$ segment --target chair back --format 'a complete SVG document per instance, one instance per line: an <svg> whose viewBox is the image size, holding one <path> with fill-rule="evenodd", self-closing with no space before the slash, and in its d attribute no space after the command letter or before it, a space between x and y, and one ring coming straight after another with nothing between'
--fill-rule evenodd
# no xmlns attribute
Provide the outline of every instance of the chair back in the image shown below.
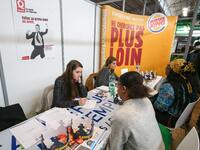
<svg viewBox="0 0 200 150"><path fill-rule="evenodd" d="M54 89L52 87L52 90L51 88L47 94L47 105L46 109L50 109L52 105L53 99L53 93Z"/></svg>
<svg viewBox="0 0 200 150"><path fill-rule="evenodd" d="M4 130L21 122L25 121L27 119L21 106L19 105L21 104L12 104L14 105L10 105L5 107L0 107L0 131Z"/></svg>
<svg viewBox="0 0 200 150"><path fill-rule="evenodd" d="M85 85L88 90L89 91L95 88L95 84L96 78L98 74L99 73L93 73L91 74L90 74L86 81Z"/></svg>
<svg viewBox="0 0 200 150"><path fill-rule="evenodd" d="M199 99L191 103L189 103L180 116L176 122L175 127L176 128L181 127L188 119L195 105L199 100Z"/></svg>
<svg viewBox="0 0 200 150"><path fill-rule="evenodd" d="M53 93L54 85L50 85L48 86L44 89L43 94L41 100L41 102L39 108L36 108L36 113L38 114L45 111L50 109L52 104L53 98Z"/></svg>
<svg viewBox="0 0 200 150"><path fill-rule="evenodd" d="M178 146L177 149L178 150L199 150L199 137L197 132L194 126L190 131L181 142Z"/></svg>

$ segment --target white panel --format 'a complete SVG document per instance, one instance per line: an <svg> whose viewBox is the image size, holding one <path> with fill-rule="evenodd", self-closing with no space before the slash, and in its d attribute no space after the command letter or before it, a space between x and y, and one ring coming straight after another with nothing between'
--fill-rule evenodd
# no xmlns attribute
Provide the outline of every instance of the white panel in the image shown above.
<svg viewBox="0 0 200 150"><path fill-rule="evenodd" d="M0 107L4 107L5 106L3 94L1 83L1 79L0 82Z"/></svg>
<svg viewBox="0 0 200 150"><path fill-rule="evenodd" d="M79 60L83 65L83 79L87 78L89 74L93 72L93 52L94 30L94 14L95 8L94 4L88 2L83 0L75 0L67 1L69 0L64 0L62 1L63 5L63 24L64 32L63 30L64 38L64 52L65 66L70 60L75 59Z"/></svg>
<svg viewBox="0 0 200 150"><path fill-rule="evenodd" d="M35 60L25 61L18 61L16 54L16 46L17 44L14 37L14 27L12 17L11 0L1 0L0 11L1 9L0 18L1 22L0 27L0 47L2 50L2 58L7 89L9 102L10 104L19 103L21 104L24 111L27 116L32 116L35 109L36 104L40 101L43 90L47 85L54 83L56 77L62 72L61 57L60 32L60 21L59 4L59 0L53 0L49 1L48 6L44 11L49 11L49 14L55 16L52 24L48 24L49 28L49 33L51 28L55 29L51 32L54 32L53 37L51 37L51 41L56 45L56 52L55 59L43 60L40 59L36 61Z"/></svg>
<svg viewBox="0 0 200 150"><path fill-rule="evenodd" d="M96 38L95 45L95 72L98 72L99 70L100 55L100 32L101 22L100 24L101 18L101 10L100 6L97 6L96 11L96 36L95 40Z"/></svg>

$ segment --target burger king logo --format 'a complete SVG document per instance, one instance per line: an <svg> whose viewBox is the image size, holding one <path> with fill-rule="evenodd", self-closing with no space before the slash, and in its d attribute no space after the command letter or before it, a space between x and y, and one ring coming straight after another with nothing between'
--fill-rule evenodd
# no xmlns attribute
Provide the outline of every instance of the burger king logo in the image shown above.
<svg viewBox="0 0 200 150"><path fill-rule="evenodd" d="M161 32L167 27L168 23L167 17L163 14L161 13L155 13L151 15L148 20L147 25L148 30L153 33L159 33Z"/></svg>

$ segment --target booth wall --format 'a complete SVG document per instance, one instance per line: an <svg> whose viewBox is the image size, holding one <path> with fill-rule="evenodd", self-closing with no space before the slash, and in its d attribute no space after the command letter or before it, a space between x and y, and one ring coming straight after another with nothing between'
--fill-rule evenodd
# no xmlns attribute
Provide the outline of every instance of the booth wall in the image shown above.
<svg viewBox="0 0 200 150"><path fill-rule="evenodd" d="M33 116L37 105L41 102L41 99L44 88L49 85L54 83L55 79L62 74L62 67L63 63L65 67L68 62L73 59L77 59L83 64L84 68L83 77L84 75L84 81L91 72L98 70L99 54L99 49L100 9L101 8L97 7L96 12L96 20L95 18L95 5L92 3L85 0L62 1L63 19L63 31L61 31L60 24L60 8L59 1L55 0L49 1L48 6L44 11L49 11L49 13L52 13L51 9L48 8L52 6L58 8L52 12L57 14L53 25L49 24L47 26L56 26L56 30L54 35L51 39L56 45L56 51L54 58L49 60L37 59L37 61L32 60L26 61L19 61L16 55L17 42L15 38L20 35L16 35L14 29L14 22L12 14L13 9L11 0L1 0L0 10L4 13L0 13L0 18L2 23L0 25L0 47L2 58L8 97L9 104L20 103L27 117ZM64 56L62 57L61 41L61 32L63 32L64 37L64 46ZM4 105L3 104L0 96L0 105ZM0 88L0 94L3 98L2 92ZM64 63L61 58L64 57ZM96 21L96 28L95 26L95 22Z"/></svg>
<svg viewBox="0 0 200 150"><path fill-rule="evenodd" d="M5 106L3 94L1 83L1 79L0 82L0 107L4 107Z"/></svg>
<svg viewBox="0 0 200 150"><path fill-rule="evenodd" d="M99 62L100 58L100 36L101 20L101 9L98 5L96 8L96 21L95 19L96 24L95 39L95 50L94 61L95 59L94 63L95 61L94 66L94 72L96 72L100 69L99 68L100 63L99 65L100 60Z"/></svg>
<svg viewBox="0 0 200 150"><path fill-rule="evenodd" d="M85 80L88 75L93 72L93 67L94 43L94 14L95 8L94 4L88 2L83 0L78 0L68 1L64 0L62 1L63 7L63 24L64 46L64 61L65 67L68 62L73 59L79 60L83 65L83 79Z"/></svg>
<svg viewBox="0 0 200 150"><path fill-rule="evenodd" d="M48 11L48 9L51 14L51 7L56 7L57 9L52 13L56 13L57 18L55 18L55 24L51 26L56 26L56 30L54 36L50 38L56 45L56 49L57 53L56 53L55 59L51 59L47 60L46 59L42 59L23 61L19 60L16 55L16 47L17 43L15 38L21 35L15 35L14 29L14 25L13 21L12 12L14 8L12 8L12 0L1 0L0 11L1 9L0 18L1 22L0 27L0 46L5 77L5 80L7 89L9 104L20 103L25 113L28 117L33 116L36 108L37 104L39 104L41 100L41 96L44 88L50 84L53 84L55 79L62 71L61 51L60 36L61 31L60 30L60 20L59 1L55 0L49 1L47 9L43 11Z"/></svg>

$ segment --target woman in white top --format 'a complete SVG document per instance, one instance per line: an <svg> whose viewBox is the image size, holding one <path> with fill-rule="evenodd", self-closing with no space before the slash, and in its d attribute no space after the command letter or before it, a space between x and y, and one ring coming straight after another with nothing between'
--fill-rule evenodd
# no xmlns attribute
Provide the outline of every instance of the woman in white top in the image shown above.
<svg viewBox="0 0 200 150"><path fill-rule="evenodd" d="M155 117L155 113L152 105L149 99L147 98L148 94L148 88L143 85L143 77L139 73L132 71L133 72L128 72L120 76L118 83L118 93L120 97L125 103L117 110L113 116L111 126L111 133L107 145L107 149L112 150L163 150L164 146L160 130L157 122Z"/></svg>

